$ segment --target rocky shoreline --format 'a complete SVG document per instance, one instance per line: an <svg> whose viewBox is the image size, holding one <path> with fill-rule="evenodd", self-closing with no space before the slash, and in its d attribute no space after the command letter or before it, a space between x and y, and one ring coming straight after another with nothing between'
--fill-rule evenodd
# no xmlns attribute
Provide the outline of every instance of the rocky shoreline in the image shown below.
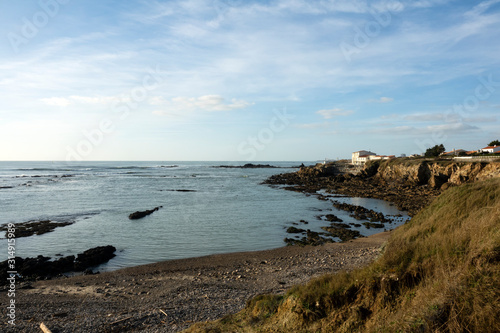
<svg viewBox="0 0 500 333"><path fill-rule="evenodd" d="M376 177L378 164L371 168L366 168L356 175L350 174L341 174L334 164L320 164L310 167L304 167L296 172L280 174L272 176L263 183L275 186L281 186L285 185L283 189L309 194L314 194L318 196L318 199L326 199L324 195L318 193L318 191L323 190L328 194L339 194L351 197L360 197L380 199L393 203L402 211L407 211L410 216L414 215L420 210L427 205L442 191L438 188L426 185L416 185L409 182L400 181L388 182L381 178Z"/></svg>
<svg viewBox="0 0 500 333"><path fill-rule="evenodd" d="M16 328L9 326L2 307L2 332L41 332L39 327L42 322L53 332L177 332L188 327L195 322L217 319L229 313L234 313L242 309L250 298L264 293L282 293L294 285L306 282L313 277L342 270L352 270L368 264L380 254L382 244L388 239L390 232L384 232L376 235L343 243L331 243L320 246L286 247L265 251L236 253L170 261L107 272L96 275L87 275L33 282L28 289L17 289L16 294ZM6 291L2 291L2 297L6 296Z"/></svg>
<svg viewBox="0 0 500 333"><path fill-rule="evenodd" d="M390 232L382 232L373 236L350 240L358 236L350 233L349 227L332 213L317 217L331 224L322 228L326 233L345 240L341 243L328 243L321 233L297 228L289 229L289 233L304 234L302 239L295 238L291 243L302 246L290 246L267 251L236 253L170 261L135 267L89 276L76 276L32 283L28 289L18 290L16 298L17 314L17 325L14 331L39 332L39 326L42 322L55 332L72 331L92 331L115 332L129 331L146 332L177 332L199 321L213 320L242 309L249 298L262 293L282 293L294 285L306 282L313 277L328 273L359 268L371 262L379 255L383 243L388 239ZM309 167L301 167L299 171L272 176L264 183L270 185L317 196L321 200L330 200L331 194L382 199L392 202L411 216L425 206L446 187L442 177L434 176L415 182L404 179L400 181L389 181L380 176L379 165L366 168L357 175L343 174L334 164ZM380 228L389 221L385 216L358 206L332 202L333 206L349 212L374 228ZM9 332L10 327L6 325L4 329Z"/></svg>
<svg viewBox="0 0 500 333"><path fill-rule="evenodd" d="M11 271L9 263L15 262L16 282L19 288L30 288L32 282L39 280L45 280L60 277L68 277L64 274L79 272L84 272L84 274L94 274L92 268L107 262L115 256L116 248L110 245L92 248L76 255L65 256L54 260L51 258L40 255L34 258L24 258L18 257L0 262L0 291L5 291L9 283L8 279L9 275L8 272Z"/></svg>

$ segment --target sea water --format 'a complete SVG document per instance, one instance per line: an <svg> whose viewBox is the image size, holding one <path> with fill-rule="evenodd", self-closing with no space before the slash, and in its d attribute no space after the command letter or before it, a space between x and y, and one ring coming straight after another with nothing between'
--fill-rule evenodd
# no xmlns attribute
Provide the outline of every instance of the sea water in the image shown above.
<svg viewBox="0 0 500 333"><path fill-rule="evenodd" d="M279 168L220 168L219 165L244 165L237 162L192 162L170 161L166 162L0 162L0 224L45 220L74 223L45 234L16 238L16 257L34 257L40 255L52 257L75 255L95 246L113 245L117 248L116 257L98 268L103 271L167 260L221 253L270 249L284 246L283 238L287 237L286 228L302 220L309 221L302 228L320 231L320 227L328 224L316 217L321 214L336 214L347 222L351 222L347 213L334 210L330 201L320 201L316 197L261 184L265 179L274 174L296 171L301 162L254 162L262 164L271 164ZM387 203L379 200L355 198L334 198L394 215L401 213ZM159 206L163 208L144 218L135 221L128 218L130 213L152 209ZM0 261L7 259L7 240L2 232L0 236ZM360 227L361 234L367 235L382 231ZM402 218L387 227L392 228L404 222Z"/></svg>

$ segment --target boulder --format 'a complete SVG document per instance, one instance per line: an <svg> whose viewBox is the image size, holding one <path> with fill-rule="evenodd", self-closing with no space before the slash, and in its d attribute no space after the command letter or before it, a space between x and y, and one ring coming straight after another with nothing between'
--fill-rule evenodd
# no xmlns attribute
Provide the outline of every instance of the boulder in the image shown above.
<svg viewBox="0 0 500 333"><path fill-rule="evenodd" d="M99 265L108 261L116 255L114 253L117 249L113 246L109 245L107 246L103 246L90 249L82 253L78 254L75 260L74 265L74 271L83 271L88 268Z"/></svg>

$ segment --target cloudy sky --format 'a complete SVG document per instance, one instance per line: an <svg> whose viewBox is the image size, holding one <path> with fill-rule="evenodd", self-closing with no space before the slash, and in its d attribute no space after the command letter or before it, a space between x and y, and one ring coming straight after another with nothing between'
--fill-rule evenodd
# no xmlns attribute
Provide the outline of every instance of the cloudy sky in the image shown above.
<svg viewBox="0 0 500 333"><path fill-rule="evenodd" d="M473 1L425 0L414 1L296 0L169 0L163 1L41 0L37 1L1 1L0 9L0 160L225 160L248 161L281 160L312 161L327 158L349 158L354 150L369 149L379 154L412 154L442 142L446 148L478 149L500 136L500 0Z"/></svg>

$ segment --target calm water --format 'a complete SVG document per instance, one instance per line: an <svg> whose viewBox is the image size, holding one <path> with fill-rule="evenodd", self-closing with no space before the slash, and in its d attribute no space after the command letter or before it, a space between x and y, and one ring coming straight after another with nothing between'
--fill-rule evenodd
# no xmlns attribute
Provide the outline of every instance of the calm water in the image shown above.
<svg viewBox="0 0 500 333"><path fill-rule="evenodd" d="M96 246L112 245L117 248L117 256L99 269L109 270L166 260L229 252L269 249L283 246L287 227L300 220L306 220L310 222L306 227L317 231L324 223L315 218L317 214L334 213L348 222L353 221L345 212L333 211L331 203L318 200L314 197L259 184L273 174L295 171L289 168L269 169L229 169L212 167L225 164L240 165L245 163L225 162L0 162L0 224L46 219L54 221L75 221L72 225L58 228L46 234L16 239L16 255L22 257L67 255L79 253ZM353 198L337 198L344 201L360 205L390 214L399 213L395 208L380 200ZM164 207L146 218L130 221L127 216L134 211L151 209L157 206ZM0 261L7 259L7 242L2 232L0 243ZM299 166L301 162L259 162L284 167ZM362 234L367 235L381 231L360 228ZM175 190L191 190L194 192L183 192ZM393 227L401 223L392 223Z"/></svg>

